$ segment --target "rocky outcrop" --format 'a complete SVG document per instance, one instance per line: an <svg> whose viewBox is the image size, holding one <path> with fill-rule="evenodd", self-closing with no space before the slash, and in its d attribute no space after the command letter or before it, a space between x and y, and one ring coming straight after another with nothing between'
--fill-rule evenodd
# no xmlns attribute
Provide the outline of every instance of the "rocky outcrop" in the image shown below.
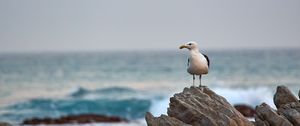
<svg viewBox="0 0 300 126"><path fill-rule="evenodd" d="M251 107L241 105L233 107L228 103L226 99L218 95L209 89L205 87L194 87L186 88L180 93L174 95L170 100L168 111L168 115L163 115L159 117L153 117L150 112L146 114L146 121L149 126L186 126L190 125L195 126L217 126L221 125L228 126L291 126L300 126L300 103L298 99L284 86L278 86L276 92L274 96L274 103L278 110L273 109L267 104L263 103L255 108L255 111L250 109ZM255 122L251 122L240 113L241 111L246 117L248 113L250 118L254 114Z"/></svg>
<svg viewBox="0 0 300 126"><path fill-rule="evenodd" d="M257 116L259 119L259 121L262 121L266 124L264 125L279 126L292 126L292 124L285 118L283 117L285 116L279 115L275 112L277 111L275 111L268 105L264 103L260 104L262 105L257 106L255 110L256 110Z"/></svg>
<svg viewBox="0 0 300 126"><path fill-rule="evenodd" d="M274 103L278 109L279 108L280 108L284 105L295 102L299 102L297 98L284 86L278 86L276 92L274 96Z"/></svg>
<svg viewBox="0 0 300 126"><path fill-rule="evenodd" d="M280 109L279 108L278 113L286 117L291 123L295 125L300 126L300 113L296 110L291 108L287 108L285 109Z"/></svg>
<svg viewBox="0 0 300 126"><path fill-rule="evenodd" d="M278 113L283 116L290 122L294 125L296 126L300 126L300 103L298 99L286 88L288 87L282 86L278 86L276 92L274 96L274 104L276 105L277 109L277 113Z"/></svg>
<svg viewBox="0 0 300 126"><path fill-rule="evenodd" d="M22 122L24 123L21 124L26 125L31 125L46 124L50 124L54 125L61 124L84 124L88 123L105 122L127 122L127 120L119 118L120 117L110 117L101 115L89 114L82 114L80 115L75 115L65 116L58 118L48 118L40 119L38 118L28 119Z"/></svg>
<svg viewBox="0 0 300 126"><path fill-rule="evenodd" d="M218 95L209 89L205 87L191 87L189 88L185 88L183 92L174 95L170 100L168 111L168 116L163 116L164 119L161 117L155 118L147 117L146 120L148 124L155 124L160 120L160 124L162 124L161 120L172 120L175 118L181 121L186 125L200 126L218 126L222 125L227 126L252 126L253 124L249 121L239 112L232 106L228 103L226 99Z"/></svg>

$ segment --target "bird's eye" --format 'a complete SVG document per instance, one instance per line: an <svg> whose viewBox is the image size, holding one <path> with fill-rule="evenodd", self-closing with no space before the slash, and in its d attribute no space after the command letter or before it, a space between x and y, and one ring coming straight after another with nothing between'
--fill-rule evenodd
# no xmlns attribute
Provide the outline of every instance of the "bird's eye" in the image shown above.
<svg viewBox="0 0 300 126"><path fill-rule="evenodd" d="M190 45L192 45L192 43L187 44Z"/></svg>

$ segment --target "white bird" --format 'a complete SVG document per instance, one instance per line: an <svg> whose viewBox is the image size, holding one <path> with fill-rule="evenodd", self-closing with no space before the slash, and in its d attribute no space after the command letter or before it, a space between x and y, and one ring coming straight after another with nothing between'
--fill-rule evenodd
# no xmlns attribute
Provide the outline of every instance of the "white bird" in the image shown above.
<svg viewBox="0 0 300 126"><path fill-rule="evenodd" d="M210 62L208 57L206 55L199 52L198 46L196 42L189 42L185 44L180 46L179 48L181 49L186 48L190 51L190 57L188 59L188 64L187 72L193 75L193 85L194 87L195 75L199 75L200 86L201 88L201 78L203 74L208 74L209 70L209 66Z"/></svg>

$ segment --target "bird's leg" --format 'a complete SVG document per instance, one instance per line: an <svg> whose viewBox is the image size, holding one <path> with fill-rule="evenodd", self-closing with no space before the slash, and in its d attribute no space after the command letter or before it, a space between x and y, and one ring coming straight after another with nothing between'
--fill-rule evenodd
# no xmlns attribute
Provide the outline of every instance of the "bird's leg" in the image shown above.
<svg viewBox="0 0 300 126"><path fill-rule="evenodd" d="M195 76L193 73L193 85L194 87Z"/></svg>
<svg viewBox="0 0 300 126"><path fill-rule="evenodd" d="M200 86L199 87L203 86L201 85L201 81L202 75L199 75Z"/></svg>

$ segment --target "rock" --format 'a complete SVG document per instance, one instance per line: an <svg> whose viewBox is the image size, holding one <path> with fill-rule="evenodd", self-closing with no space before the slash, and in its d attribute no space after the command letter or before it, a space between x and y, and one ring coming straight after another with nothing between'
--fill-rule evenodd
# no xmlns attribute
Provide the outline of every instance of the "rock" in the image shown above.
<svg viewBox="0 0 300 126"><path fill-rule="evenodd" d="M289 91L287 87L283 86L279 86L278 85L277 90L274 96L274 103L278 109L278 113L283 116L293 124L293 125L300 126L300 103L298 99Z"/></svg>
<svg viewBox="0 0 300 126"><path fill-rule="evenodd" d="M234 105L234 108L237 110L246 117L254 117L255 112L256 113L254 109L250 106L242 104L236 104L238 105Z"/></svg>
<svg viewBox="0 0 300 126"><path fill-rule="evenodd" d="M296 126L300 126L300 114L297 110L290 108L288 108L284 109L282 108L278 110L278 112L280 115L284 115L292 124Z"/></svg>
<svg viewBox="0 0 300 126"><path fill-rule="evenodd" d="M175 118L164 115L162 115L159 117L153 117L153 115L151 113L147 112L145 118L148 126L192 126L187 124L186 124L179 120Z"/></svg>
<svg viewBox="0 0 300 126"><path fill-rule="evenodd" d="M288 103L286 104L281 106L278 110L285 109L289 109L290 108L295 110L299 112L300 112L300 102L290 102L292 103Z"/></svg>
<svg viewBox="0 0 300 126"><path fill-rule="evenodd" d="M278 109L286 104L293 102L299 102L297 98L289 91L291 90L288 90L288 88L284 86L278 86L276 92L274 96L274 103Z"/></svg>
<svg viewBox="0 0 300 126"><path fill-rule="evenodd" d="M257 117L259 116L255 115L254 114L255 123L254 121L255 126L270 126L270 124L266 121L264 121Z"/></svg>
<svg viewBox="0 0 300 126"><path fill-rule="evenodd" d="M221 125L232 126L249 126L254 125L249 121L240 113L232 106L228 103L226 99L216 94L208 88L204 87L191 87L189 88L185 88L183 92L174 95L170 100L169 107L167 112L170 117L174 117L178 119L187 124L196 125L194 126L202 125L217 126Z"/></svg>
<svg viewBox="0 0 300 126"><path fill-rule="evenodd" d="M101 115L91 114L82 114L80 115L75 115L65 116L58 118L46 118L42 119L36 118L24 120L22 124L29 125L46 124L83 124L87 123L104 122L127 122L127 120L119 118L120 117L110 117Z"/></svg>
<svg viewBox="0 0 300 126"><path fill-rule="evenodd" d="M254 119L260 118L258 119L260 120L256 120L256 122L260 122L262 121L269 122L267 123L263 123L266 124L266 125L269 124L272 126L293 126L287 119L282 116L277 114L270 106L264 103L262 104L258 106L257 106L255 110L256 110L257 118Z"/></svg>
<svg viewBox="0 0 300 126"><path fill-rule="evenodd" d="M11 124L4 122L0 122L0 126L13 126Z"/></svg>
<svg viewBox="0 0 300 126"><path fill-rule="evenodd" d="M223 97L218 95L209 89L205 87L194 87L186 88L181 92L171 97L168 110L168 116L162 115L159 117L154 117L149 113L146 114L146 121L149 126L185 126L189 125L196 126L252 126L300 126L300 103L296 97L284 86L278 86L276 92L274 96L274 102L277 107L277 111L272 109L269 105L263 103L255 108L255 111L250 107L246 105L239 105L231 106ZM251 122L246 119L241 113L248 117L254 117L255 122Z"/></svg>

